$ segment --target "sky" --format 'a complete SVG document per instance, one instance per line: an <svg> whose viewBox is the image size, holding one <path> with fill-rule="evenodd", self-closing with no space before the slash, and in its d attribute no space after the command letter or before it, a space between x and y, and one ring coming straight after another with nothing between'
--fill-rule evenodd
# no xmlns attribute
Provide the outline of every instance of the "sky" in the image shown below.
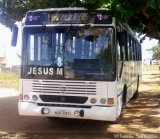
<svg viewBox="0 0 160 139"><path fill-rule="evenodd" d="M7 65L5 66L9 67L12 67L12 65L18 65L20 64L20 60L17 55L18 52L19 54L19 52L18 48L14 47L11 47L10 42L11 44L11 36L12 34L10 29L0 24L0 57L1 57L5 56L6 58Z"/></svg>
<svg viewBox="0 0 160 139"><path fill-rule="evenodd" d="M157 45L158 44L158 40L154 39L149 39L151 38L146 37L142 44L142 60L151 60L152 58L152 52L150 51L147 50L151 48L152 48L152 47Z"/></svg>
<svg viewBox="0 0 160 139"><path fill-rule="evenodd" d="M0 56L6 56L7 58L7 67L10 67L15 64L15 65L19 65L20 64L20 60L17 55L18 52L19 56L21 54L20 50L20 46L16 47L12 47L10 46L11 38L11 30L0 24ZM151 48L156 45L157 45L158 41L158 40L153 39L149 39L147 36L146 39L143 41L142 46L142 59L149 60L152 58L152 52L150 51L147 50ZM21 43L17 44L20 45L20 44Z"/></svg>
<svg viewBox="0 0 160 139"><path fill-rule="evenodd" d="M10 34L10 30L6 28L2 25L0 25L0 56L6 55L5 54L5 50L7 45L8 47L8 42L9 42L11 37Z"/></svg>

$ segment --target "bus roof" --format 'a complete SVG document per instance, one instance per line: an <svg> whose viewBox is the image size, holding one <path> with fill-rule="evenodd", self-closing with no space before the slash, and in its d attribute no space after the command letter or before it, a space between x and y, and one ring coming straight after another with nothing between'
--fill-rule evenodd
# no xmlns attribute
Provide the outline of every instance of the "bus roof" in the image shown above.
<svg viewBox="0 0 160 139"><path fill-rule="evenodd" d="M86 10L90 11L88 9L81 7L66 7L62 8L52 8L40 9L28 11L31 12L31 11L34 12L43 12L56 11L88 11ZM105 11L105 9L103 8L97 8L99 9L95 9L94 11ZM92 10L92 11L93 11L94 10Z"/></svg>

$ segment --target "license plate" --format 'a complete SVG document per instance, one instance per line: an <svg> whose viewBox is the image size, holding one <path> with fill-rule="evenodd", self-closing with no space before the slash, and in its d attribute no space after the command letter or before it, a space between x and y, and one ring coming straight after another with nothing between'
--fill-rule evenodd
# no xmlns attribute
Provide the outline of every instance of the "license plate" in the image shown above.
<svg viewBox="0 0 160 139"><path fill-rule="evenodd" d="M65 110L56 110L55 113L56 115L63 116L67 116L71 115L71 111Z"/></svg>

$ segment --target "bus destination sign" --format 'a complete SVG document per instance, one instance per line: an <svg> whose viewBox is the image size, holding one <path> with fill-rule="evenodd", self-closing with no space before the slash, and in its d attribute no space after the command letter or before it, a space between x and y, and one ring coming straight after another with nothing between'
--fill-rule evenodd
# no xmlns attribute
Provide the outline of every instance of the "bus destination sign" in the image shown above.
<svg viewBox="0 0 160 139"><path fill-rule="evenodd" d="M58 13L53 13L49 14L49 21L53 23L57 23L55 22L60 23L82 23L90 20L91 21L93 22L94 20L93 15L91 19L89 19L89 17L88 13L83 13L79 12L81 13L62 13L56 14Z"/></svg>
<svg viewBox="0 0 160 139"><path fill-rule="evenodd" d="M81 11L74 12L72 11L63 11L59 12L30 12L28 13L25 21L25 25L35 25L52 24L85 24L89 23L96 24L112 24L112 18L110 18L102 11L93 12Z"/></svg>

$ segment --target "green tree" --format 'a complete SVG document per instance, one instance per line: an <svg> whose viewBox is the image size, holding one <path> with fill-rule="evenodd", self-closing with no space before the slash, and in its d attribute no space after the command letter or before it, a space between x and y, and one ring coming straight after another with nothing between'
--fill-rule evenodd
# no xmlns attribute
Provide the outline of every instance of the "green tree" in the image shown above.
<svg viewBox="0 0 160 139"><path fill-rule="evenodd" d="M127 23L131 26L132 30L133 29L141 34L146 34L146 36L160 40L160 0L0 0L0 22L8 27L12 27L14 22L23 18L25 14L28 10L43 8L65 7L84 7L89 9L104 8L106 9L107 14L115 17L122 22Z"/></svg>
<svg viewBox="0 0 160 139"><path fill-rule="evenodd" d="M152 59L155 60L160 60L160 43L157 43L159 44L155 46L148 50L151 51L153 52Z"/></svg>

